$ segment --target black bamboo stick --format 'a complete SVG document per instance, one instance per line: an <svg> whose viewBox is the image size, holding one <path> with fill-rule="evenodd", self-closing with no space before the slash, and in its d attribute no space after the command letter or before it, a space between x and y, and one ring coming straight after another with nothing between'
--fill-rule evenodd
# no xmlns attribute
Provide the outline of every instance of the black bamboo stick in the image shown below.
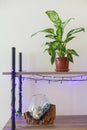
<svg viewBox="0 0 87 130"><path fill-rule="evenodd" d="M19 114L22 114L22 76L20 74L19 79ZM22 70L22 53L19 53L19 72L23 71Z"/></svg>
<svg viewBox="0 0 87 130"><path fill-rule="evenodd" d="M12 75L11 73L12 79L12 88L11 92L12 96L11 107L12 111L11 109L11 130L15 130L16 129L15 118L15 47L12 47Z"/></svg>

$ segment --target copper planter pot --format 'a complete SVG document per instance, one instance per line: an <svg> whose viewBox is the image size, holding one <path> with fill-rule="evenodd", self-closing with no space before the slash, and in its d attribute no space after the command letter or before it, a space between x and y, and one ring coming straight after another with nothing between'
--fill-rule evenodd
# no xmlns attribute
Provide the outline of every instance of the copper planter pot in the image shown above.
<svg viewBox="0 0 87 130"><path fill-rule="evenodd" d="M62 57L64 58L56 58L55 61L56 70L55 68L56 72L68 72L69 70L69 59L68 61L67 57Z"/></svg>

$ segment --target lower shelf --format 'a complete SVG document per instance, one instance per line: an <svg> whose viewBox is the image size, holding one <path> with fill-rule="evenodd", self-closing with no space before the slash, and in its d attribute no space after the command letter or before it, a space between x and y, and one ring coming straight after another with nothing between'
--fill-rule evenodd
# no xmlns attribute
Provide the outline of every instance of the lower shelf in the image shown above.
<svg viewBox="0 0 87 130"><path fill-rule="evenodd" d="M17 116L16 119L16 130L40 130L38 129L43 130L43 129L47 130L51 129L52 130L87 130L87 115L72 115L68 116L56 116L55 123L52 125L45 125L39 126L41 125L35 125L35 126L27 124L25 118L22 116ZM3 129L4 130L11 130L11 119L9 119L9 120Z"/></svg>

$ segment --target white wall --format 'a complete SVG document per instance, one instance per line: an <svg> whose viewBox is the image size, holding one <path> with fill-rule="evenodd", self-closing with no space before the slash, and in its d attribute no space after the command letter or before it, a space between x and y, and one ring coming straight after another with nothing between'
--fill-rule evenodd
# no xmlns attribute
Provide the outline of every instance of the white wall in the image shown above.
<svg viewBox="0 0 87 130"><path fill-rule="evenodd" d="M18 52L23 52L23 70L26 71L54 71L54 66L55 65L51 66L50 61L48 54L42 52L45 50L41 46L45 41L42 34L38 35L33 38L31 38L31 34L41 29L43 29L51 26L52 25L47 17L45 13L46 10L50 10L53 9L57 11L61 17L61 18L65 20L67 18L73 17L76 19L70 23L70 27L76 27L83 26L87 31L87 19L86 15L87 9L87 0L66 0L68 1L60 0L42 0L7 0L0 0L0 46L1 44L0 51L0 105L0 130L2 129L2 128L10 117L10 111L11 93L10 95L11 87L10 76L6 76L2 75L3 70L4 71L10 71L11 69L11 47L16 47L17 57L17 63L16 61L17 67L18 65ZM23 84L23 111L26 111L28 107L29 99L33 94L42 92L45 93L51 102L56 104L57 106L57 114L69 115L72 114L87 114L87 104L86 100L87 94L87 82L79 82L59 83L55 83L49 84L46 82L38 82L37 84L27 81L26 80ZM73 71L87 71L87 56L86 58L87 52L87 32L83 33L79 33L76 39L73 40L70 45L71 46L75 49L76 49L80 56L78 59L78 57L74 57L74 64L70 64L70 70ZM16 68L18 71L18 67ZM26 99L26 103L25 105L25 101Z"/></svg>

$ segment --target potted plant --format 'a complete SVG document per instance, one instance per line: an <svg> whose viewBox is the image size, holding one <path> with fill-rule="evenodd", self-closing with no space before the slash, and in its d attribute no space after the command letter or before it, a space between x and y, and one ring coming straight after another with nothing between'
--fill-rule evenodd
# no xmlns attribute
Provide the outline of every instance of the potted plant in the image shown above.
<svg viewBox="0 0 87 130"><path fill-rule="evenodd" d="M66 25L70 22L72 18L66 19L68 20L62 21L62 20L59 16L59 14L54 10L49 10L45 12L53 24L54 28L47 28L43 30L37 32L31 35L33 36L40 32L42 32L46 33L45 37L48 38L48 41L45 44L45 46L48 47L44 50L47 51L50 56L50 58L51 64L56 63L56 71L62 71L60 72L64 71L62 72L67 71L69 71L69 61L72 62L73 62L73 56L76 55L74 56L79 56L77 52L73 49L69 49L68 46L67 46L70 41L75 38L74 34L75 34L82 31L84 32L86 30L82 27L72 29L65 34L65 29ZM50 38L51 41L49 41ZM62 62L64 63L61 63Z"/></svg>

